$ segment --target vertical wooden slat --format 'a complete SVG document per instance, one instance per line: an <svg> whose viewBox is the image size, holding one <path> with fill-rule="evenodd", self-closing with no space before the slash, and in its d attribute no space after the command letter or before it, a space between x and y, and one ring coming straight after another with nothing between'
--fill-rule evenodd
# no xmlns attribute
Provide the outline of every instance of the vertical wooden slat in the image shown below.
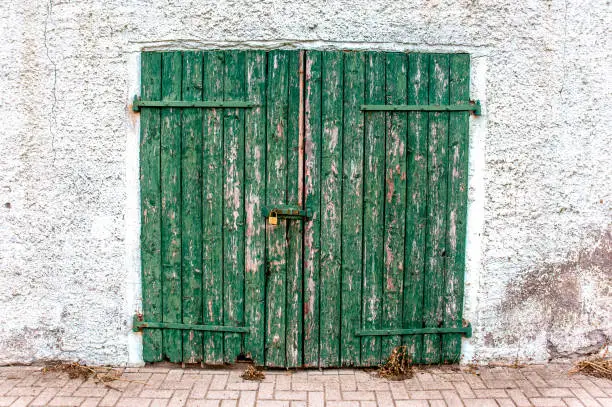
<svg viewBox="0 0 612 407"><path fill-rule="evenodd" d="M147 321L162 322L162 316L161 223L160 168L160 109L142 109L141 116L140 169L141 204L141 248L143 315ZM145 100L159 100L161 96L161 53L143 52L141 56L141 97ZM161 361L163 357L162 344L162 330L146 329L143 334L143 360L147 362Z"/></svg>
<svg viewBox="0 0 612 407"><path fill-rule="evenodd" d="M183 109L182 116L182 152L181 156L182 166L181 180L182 208L182 298L183 324L202 324L202 186L201 182L202 152L202 114L200 109ZM183 100L196 101L202 98L202 54L198 52L185 52L183 56L182 95ZM183 361L187 363L195 363L202 360L202 331L185 330L183 334Z"/></svg>
<svg viewBox="0 0 612 407"><path fill-rule="evenodd" d="M323 53L322 66L322 132L321 155L321 223L325 229L325 234L320 244L321 249L320 286L321 299L320 306L320 367L339 366L340 345L341 275L342 186L342 178L340 173L342 169L342 145L343 139L342 128L343 86L343 52L329 52Z"/></svg>
<svg viewBox="0 0 612 407"><path fill-rule="evenodd" d="M305 120L305 203L311 214L310 220L305 223L304 242L304 366L319 366L319 308L320 234L321 230L320 217L320 211L321 119L321 51L308 51L306 57Z"/></svg>
<svg viewBox="0 0 612 407"><path fill-rule="evenodd" d="M285 51L273 51L269 53L268 74L267 148L267 178L266 199L267 205L285 204L286 200L287 172L287 147L288 71L289 53ZM285 335L286 323L286 238L286 220L279 219L277 225L266 224L267 252L266 337L266 365L284 367L286 362L286 339Z"/></svg>
<svg viewBox="0 0 612 407"><path fill-rule="evenodd" d="M468 172L469 112L451 112L449 120L448 141L449 145L448 160L448 197L446 247L447 252L446 263L444 322L444 327L460 327L462 323L462 312L465 258ZM456 54L450 56L450 88L449 104L469 103L470 60L468 54ZM442 337L442 354L443 362L455 363L459 361L461 353L461 336L457 334L447 334Z"/></svg>
<svg viewBox="0 0 612 407"><path fill-rule="evenodd" d="M181 109L165 108L161 110L161 158L162 236L163 304L163 322L180 322L182 317L181 308L181 219L180 201L181 151ZM180 100L181 92L182 56L180 52L168 52L162 54L162 100ZM171 362L182 362L182 334L180 330L167 329L163 331L164 353Z"/></svg>
<svg viewBox="0 0 612 407"><path fill-rule="evenodd" d="M223 194L224 198L223 217L224 283L223 292L224 314L224 325L231 326L242 326L244 322L244 182L244 109L225 109L223 114L224 120L223 126L224 132L223 153L224 177ZM244 100L245 78L245 51L227 51L225 59L224 99L228 101L239 100ZM226 363L234 363L242 350L242 335L237 333L225 333L224 352L224 359Z"/></svg>
<svg viewBox="0 0 612 407"><path fill-rule="evenodd" d="M267 57L265 51L248 51L246 57L246 67L247 71L246 84L247 100L252 101L258 105L245 111L245 212L246 216L245 237L245 323L252 327L250 333L245 336L245 354L259 365L264 364L264 337L265 269L264 265L265 253L265 221L261 214L261 208L265 200L265 189L266 103L265 89L266 63Z"/></svg>
<svg viewBox="0 0 612 407"><path fill-rule="evenodd" d="M363 292L363 304L362 325L364 329L381 329L382 313L381 301L382 293L384 202L385 140L385 112L367 112L365 126L364 198L364 203ZM385 104L385 54L374 52L368 54L366 69L366 104ZM362 337L362 365L367 366L378 365L381 361L381 337Z"/></svg>
<svg viewBox="0 0 612 407"><path fill-rule="evenodd" d="M223 216L223 125L221 109L204 109L203 114L203 246L203 309L204 323L211 325L223 325L223 228L222 224ZM203 53L203 59L205 70L204 77L203 96L204 100L223 100L224 53L217 51ZM204 359L207 363L218 364L223 362L223 333L215 332L203 332L203 351Z"/></svg>
<svg viewBox="0 0 612 407"><path fill-rule="evenodd" d="M403 323L406 328L423 328L423 291L427 213L427 164L428 114L420 112L410 112L408 116L409 120L408 126L407 183L406 238L406 262L404 294ZM408 104L429 104L429 54L409 54L409 65ZM421 363L423 335L407 335L402 339L414 363Z"/></svg>
<svg viewBox="0 0 612 407"><path fill-rule="evenodd" d="M428 167L427 231L425 284L424 289L424 321L426 327L440 327L443 321L443 302L446 247L446 214L447 192L447 153L448 131L448 112L431 112L429 116ZM449 96L449 55L433 54L430 59L429 72L429 103L434 104L448 104ZM428 363L439 363L441 353L441 343L439 334L428 334L424 336L423 351L423 362Z"/></svg>
<svg viewBox="0 0 612 407"><path fill-rule="evenodd" d="M403 112L387 113L386 122L386 154L385 175L384 262L382 314L382 328L400 328L402 324L402 303L403 297L405 218L406 186L406 170L407 114ZM405 53L388 53L386 59L386 103L391 104L406 104L407 98L407 58ZM382 338L382 359L386 358L394 348L401 344L401 336L388 336Z"/></svg>
<svg viewBox="0 0 612 407"><path fill-rule="evenodd" d="M362 281L363 195L364 119L360 107L364 102L365 54L352 52L345 54L344 73L343 163L342 236L342 292L341 301L342 305L341 344L341 363L345 366L360 366L360 338L354 335L355 331L361 328L361 285Z"/></svg>
<svg viewBox="0 0 612 407"><path fill-rule="evenodd" d="M302 222L298 220L292 220L287 223L287 286L286 309L286 367L299 367L302 363L302 255ZM287 154L287 204L298 205L300 201L298 195L298 178L301 174L298 168L299 162L299 138L300 74L300 52L290 52L288 66L289 93L287 124L287 141L288 145Z"/></svg>

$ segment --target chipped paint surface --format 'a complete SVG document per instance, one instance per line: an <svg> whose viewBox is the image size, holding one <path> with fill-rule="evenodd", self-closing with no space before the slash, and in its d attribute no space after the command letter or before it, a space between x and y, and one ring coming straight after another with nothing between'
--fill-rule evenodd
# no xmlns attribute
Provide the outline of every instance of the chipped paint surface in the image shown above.
<svg viewBox="0 0 612 407"><path fill-rule="evenodd" d="M320 117L320 88L317 84L320 80L320 56L315 53L308 53L306 60L305 80L306 86L304 99L305 109L304 137L305 147L305 192L305 205L312 213L311 221L304 224L304 259L303 263L304 293L303 333L304 339L304 364L308 366L318 366L319 331L318 327L319 307L318 282L320 255L319 246L314 244L320 237L320 222L319 209L320 201L317 190L320 181L319 166L318 162L321 136L320 121L316 118Z"/></svg>
<svg viewBox="0 0 612 407"><path fill-rule="evenodd" d="M263 359L263 347L257 346L265 340L257 333L264 332L264 281L265 223L261 222L253 222L260 214L265 198L263 188L264 183L265 165L263 160L265 117L265 110L261 105L245 113L245 205L246 219L245 246L245 321L257 328L245 338L245 346L248 356L258 363ZM260 104L265 104L265 86L264 81L266 66L266 59L264 53L258 53L253 57L248 59L247 65L248 75L246 87L250 98Z"/></svg>
<svg viewBox="0 0 612 407"><path fill-rule="evenodd" d="M139 337L128 332L132 314L140 308L140 282L138 146L139 118L128 108L139 87L138 52L142 49L228 48L300 48L413 50L437 52L469 52L472 56L472 97L482 99L484 116L471 121L468 237L465 318L473 322L474 338L464 342L464 360L518 359L539 361L586 352L612 335L610 321L602 317L612 314L606 262L606 238L611 230L610 99L606 78L612 55L601 43L610 25L609 4L592 1L586 9L579 0L532 2L489 2L459 1L439 7L438 2L326 2L319 0L262 3L238 1L230 4L199 0L192 5L154 1L147 6L115 1L82 1L77 8L65 2L38 3L16 0L0 8L0 64L5 80L0 81L0 115L7 120L0 135L0 313L0 363L27 362L44 359L67 359L104 364L139 363ZM318 260L316 247L305 261L307 266ZM257 251L244 260L257 268ZM306 311L317 311L315 299L310 296ZM547 287L569 294L556 298ZM208 190L203 200L210 203L216 196ZM220 115L213 112L208 118L218 123ZM520 305L512 302L515 295L522 299ZM210 171L219 169L211 160ZM306 289L315 290L310 279Z"/></svg>

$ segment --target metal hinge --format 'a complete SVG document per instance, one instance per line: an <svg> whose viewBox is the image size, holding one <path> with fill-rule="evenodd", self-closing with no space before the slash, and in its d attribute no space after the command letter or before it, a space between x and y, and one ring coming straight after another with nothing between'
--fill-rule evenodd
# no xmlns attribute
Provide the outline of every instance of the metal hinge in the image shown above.
<svg viewBox="0 0 612 407"><path fill-rule="evenodd" d="M221 332L244 333L250 333L251 327L222 326L220 325L201 325L193 324L171 323L154 322L144 321L142 314L136 314L133 319L132 331L137 332L141 331L144 329L172 329L185 330L206 331Z"/></svg>
<svg viewBox="0 0 612 407"><path fill-rule="evenodd" d="M358 336L379 336L402 335L434 334L451 334L449 333L463 334L466 338L470 338L472 335L472 325L468 322L466 326L456 328L444 327L419 328L377 329L368 330L366 329L357 330L354 335Z"/></svg>
<svg viewBox="0 0 612 407"><path fill-rule="evenodd" d="M247 101L165 101L159 100L155 101L147 100L142 100L137 96L135 96L132 106L133 111L138 112L143 107L153 107L160 108L164 107L173 108L251 108L256 106L256 103Z"/></svg>
<svg viewBox="0 0 612 407"><path fill-rule="evenodd" d="M445 112L468 111L473 112L474 115L479 116L481 115L481 109L480 100L472 101L468 104L446 105L393 105L365 104L361 106L361 111L416 111L439 112Z"/></svg>

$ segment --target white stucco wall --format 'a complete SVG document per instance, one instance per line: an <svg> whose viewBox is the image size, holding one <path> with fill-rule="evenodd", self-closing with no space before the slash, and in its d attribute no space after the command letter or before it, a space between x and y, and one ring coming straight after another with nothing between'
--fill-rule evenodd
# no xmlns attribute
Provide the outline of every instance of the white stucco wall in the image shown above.
<svg viewBox="0 0 612 407"><path fill-rule="evenodd" d="M127 107L138 87L138 54L142 49L267 48L369 49L468 52L472 55L472 96L484 102L484 116L471 122L469 235L465 314L474 326L474 338L464 341L464 362L512 359L539 361L590 352L612 336L612 193L612 93L610 85L612 53L608 28L612 26L612 8L607 1L564 0L362 1L187 1L50 1L12 0L0 6L0 364L51 359L80 360L87 363L121 364L140 362L138 336L129 333L130 320L139 303L138 117Z"/></svg>

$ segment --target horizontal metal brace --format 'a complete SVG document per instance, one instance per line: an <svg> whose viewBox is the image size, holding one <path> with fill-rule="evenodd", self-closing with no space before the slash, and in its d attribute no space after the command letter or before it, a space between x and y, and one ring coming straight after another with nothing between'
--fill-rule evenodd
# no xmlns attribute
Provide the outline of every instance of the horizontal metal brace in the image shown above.
<svg viewBox="0 0 612 407"><path fill-rule="evenodd" d="M434 334L446 334L453 333L464 334L464 336L468 338L472 336L472 327L470 323L466 327L454 328L435 327L427 328L388 329L360 330L355 331L355 336L379 336L402 335Z"/></svg>
<svg viewBox="0 0 612 407"><path fill-rule="evenodd" d="M253 102L237 101L155 101L141 100L137 97L135 97L133 102L132 109L137 112L144 107L148 107L161 108L165 107L170 108L251 108L257 105Z"/></svg>
<svg viewBox="0 0 612 407"><path fill-rule="evenodd" d="M218 325L197 325L177 323L168 323L154 322L140 321L138 316L134 316L132 331L137 332L143 329L173 329L184 330L205 331L222 332L245 333L249 333L251 329L248 327L222 326Z"/></svg>
<svg viewBox="0 0 612 407"><path fill-rule="evenodd" d="M416 111L439 112L467 111L471 111L477 116L481 115L481 108L479 100L468 104L446 105L375 105L369 104L360 106L362 111Z"/></svg>
<svg viewBox="0 0 612 407"><path fill-rule="evenodd" d="M299 206L285 205L279 205L275 206L266 206L262 207L262 215L265 217L270 217L274 211L276 213L276 217L280 218L295 219L305 219L309 218L308 211Z"/></svg>

